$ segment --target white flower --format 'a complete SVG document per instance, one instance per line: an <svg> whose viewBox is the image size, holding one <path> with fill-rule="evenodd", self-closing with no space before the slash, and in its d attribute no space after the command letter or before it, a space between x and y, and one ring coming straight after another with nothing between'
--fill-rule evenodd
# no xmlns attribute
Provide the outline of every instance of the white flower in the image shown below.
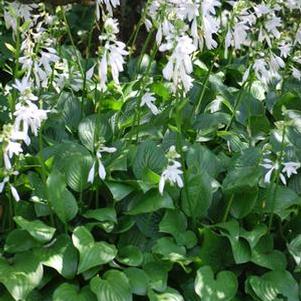
<svg viewBox="0 0 301 301"><path fill-rule="evenodd" d="M217 42L213 39L213 35L217 33L220 27L220 23L218 19L215 16L216 12L215 7L219 7L221 6L221 2L216 0L203 0L202 5L201 3L202 13L202 20L203 34L205 41L206 45L209 50L217 47Z"/></svg>
<svg viewBox="0 0 301 301"><path fill-rule="evenodd" d="M181 164L177 161L173 160L170 160L169 164L166 169L162 172L159 184L159 191L162 196L164 189L164 188L166 181L170 182L173 186L175 184L180 188L182 188L184 186L183 181L181 176L183 173L183 171L179 168L181 168Z"/></svg>
<svg viewBox="0 0 301 301"><path fill-rule="evenodd" d="M113 8L116 8L119 4L120 6L120 1L118 0L96 0L96 12L97 22L100 18L100 6L104 3L106 6L106 8L110 15L114 14L113 13Z"/></svg>
<svg viewBox="0 0 301 301"><path fill-rule="evenodd" d="M9 181L9 177L5 177L1 183L0 181L0 193L2 193L5 187L5 184Z"/></svg>
<svg viewBox="0 0 301 301"><path fill-rule="evenodd" d="M160 114L159 113L159 111L157 107L156 107L153 102L157 99L153 96L153 93L147 92L142 96L142 97L140 105L141 107L145 105L149 108L154 115Z"/></svg>
<svg viewBox="0 0 301 301"><path fill-rule="evenodd" d="M15 116L14 131L23 133L24 135L24 141L27 145L30 143L30 139L28 133L29 129L31 129L32 133L37 137L38 131L43 121L47 119L47 113L50 111L48 110L39 109L34 103L28 102L24 105L20 103L17 104L15 109L14 116Z"/></svg>
<svg viewBox="0 0 301 301"><path fill-rule="evenodd" d="M187 36L183 36L178 39L177 44L167 64L163 70L163 75L165 79L170 80L172 79L173 83L173 91L175 91L180 83L182 83L185 91L189 91L192 86L192 78L188 75L192 73L193 69L191 58L191 54L196 50L196 46L193 43L192 39Z"/></svg>
<svg viewBox="0 0 301 301"><path fill-rule="evenodd" d="M268 169L264 177L264 181L265 183L269 183L271 182L271 178L273 171L277 170L280 168L278 162L274 162L269 159L266 158L263 160L264 162L265 163L260 165L267 169ZM280 171L279 175L281 180L284 185L286 185L286 180L283 174Z"/></svg>
<svg viewBox="0 0 301 301"><path fill-rule="evenodd" d="M39 98L32 94L31 89L32 84L29 78L29 76L24 76L21 81L17 79L15 80L15 84L11 85L15 88L20 92L20 97L25 101L29 100L31 101L35 101Z"/></svg>
<svg viewBox="0 0 301 301"><path fill-rule="evenodd" d="M267 31L272 34L275 38L279 38L280 37L280 33L278 29L281 25L281 18L279 17L273 16L273 17L267 20L264 25Z"/></svg>
<svg viewBox="0 0 301 301"><path fill-rule="evenodd" d="M283 173L286 173L288 178L290 178L292 174L297 174L297 169L299 169L301 165L299 162L294 162L290 161L290 162L281 163L285 166L284 167L282 170Z"/></svg>
<svg viewBox="0 0 301 301"><path fill-rule="evenodd" d="M101 90L105 90L106 86L107 78L108 66L110 66L113 79L116 84L119 84L119 73L123 71L123 66L125 62L124 58L128 53L125 49L126 45L123 42L117 41L113 44L112 44L108 41L105 46L105 48L104 53L99 65L99 70L100 86Z"/></svg>
<svg viewBox="0 0 301 301"><path fill-rule="evenodd" d="M301 72L297 69L294 67L292 67L292 76L296 79L300 81L301 79Z"/></svg>
<svg viewBox="0 0 301 301"><path fill-rule="evenodd" d="M291 48L291 44L287 43L285 44L283 44L279 46L280 54L281 57L287 58L289 53L290 53Z"/></svg>
<svg viewBox="0 0 301 301"><path fill-rule="evenodd" d="M96 162L98 163L98 174L100 178L100 179L104 180L106 176L106 173L105 168L101 160L103 151L104 152L109 153L113 153L117 151L117 149L113 147L107 147L103 146L99 148L99 149L96 153L96 157L97 161L95 162L93 164L89 172L87 181L88 183L92 183L94 182L95 168Z"/></svg>
<svg viewBox="0 0 301 301"><path fill-rule="evenodd" d="M10 186L12 195L14 198L16 202L20 201L20 198L18 193L15 187L11 185Z"/></svg>

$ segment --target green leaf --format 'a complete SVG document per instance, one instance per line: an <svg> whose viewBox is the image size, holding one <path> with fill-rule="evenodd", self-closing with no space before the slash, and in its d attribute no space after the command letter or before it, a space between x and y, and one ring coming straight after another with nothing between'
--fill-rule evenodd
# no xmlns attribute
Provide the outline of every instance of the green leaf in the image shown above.
<svg viewBox="0 0 301 301"><path fill-rule="evenodd" d="M115 270L109 270L104 274L103 278L95 277L91 280L90 285L91 289L96 295L98 301L132 301L131 286L129 280L126 275L122 272Z"/></svg>
<svg viewBox="0 0 301 301"><path fill-rule="evenodd" d="M139 248L135 246L129 245L127 246L121 246L123 247L119 248L118 253L117 260L121 263L125 265L132 266L138 266L142 264L143 259L143 255Z"/></svg>
<svg viewBox="0 0 301 301"><path fill-rule="evenodd" d="M240 237L240 228L238 223L235 219L231 221L214 225L214 227L218 228L221 232L221 234L228 238L231 245L232 249L233 256L237 264L240 264L248 262L251 258L251 250L250 246L246 240Z"/></svg>
<svg viewBox="0 0 301 301"><path fill-rule="evenodd" d="M176 290L171 288L167 288L167 289L165 292L161 293L157 293L151 290L148 294L149 300L152 301L184 301L184 299L182 295L177 291Z"/></svg>
<svg viewBox="0 0 301 301"><path fill-rule="evenodd" d="M31 252L17 254L14 258L9 261L3 258L0 258L0 282L4 284L4 285L16 301L25 300L31 291L39 285L42 280L43 274L43 268L41 263L33 256Z"/></svg>
<svg viewBox="0 0 301 301"><path fill-rule="evenodd" d="M133 267L132 267L125 269L124 272L128 278L129 279L132 290L132 291L135 295L139 295L141 296L146 295L148 287L150 280L148 276L144 270Z"/></svg>
<svg viewBox="0 0 301 301"><path fill-rule="evenodd" d="M88 155L84 156L75 154L76 155L72 155L65 158L62 163L62 167L61 167L64 172L66 178L66 182L69 187L78 192L80 192L87 188L90 185L87 181L89 172L94 160L93 160L92 156Z"/></svg>
<svg viewBox="0 0 301 301"><path fill-rule="evenodd" d="M190 169L187 173L187 183L190 183L187 187L183 189L181 196L182 197L181 206L182 209L186 215L195 219L203 217L206 215L207 211L211 204L213 195L210 181L207 172L197 172L196 174L194 170Z"/></svg>
<svg viewBox="0 0 301 301"><path fill-rule="evenodd" d="M227 175L223 182L223 188L226 193L239 193L242 191L248 190L252 190L257 187L259 180L259 179L262 175L262 171L260 167L256 166L248 166L244 167L240 167L230 170Z"/></svg>
<svg viewBox="0 0 301 301"><path fill-rule="evenodd" d="M110 262L117 256L117 251L114 245L109 244L105 242L95 242L92 235L84 226L80 226L75 229L72 236L72 240L74 245L78 250L80 255L80 259L78 269L78 274L82 273L96 266L102 265Z"/></svg>
<svg viewBox="0 0 301 301"><path fill-rule="evenodd" d="M263 202L261 211L265 212L270 213L274 212L276 214L282 219L286 219L292 211L291 207L295 205L301 205L301 197L296 194L296 192L287 187L281 186L277 187L275 195L271 191L275 190L274 184L272 188L270 191L266 191L265 195L263 197Z"/></svg>
<svg viewBox="0 0 301 301"><path fill-rule="evenodd" d="M100 223L96 224L99 226L107 232L111 232L116 224L117 224L117 219L116 212L114 208L101 208L99 209L89 210L84 213L83 216L87 218L96 220L100 222Z"/></svg>
<svg viewBox="0 0 301 301"><path fill-rule="evenodd" d="M202 242L198 257L201 263L205 265L210 265L215 272L220 270L228 266L233 263L232 254L231 247L230 249L230 244L227 239L222 236L218 235L210 229L206 228L200 230L200 234L202 235ZM220 251L223 250L223 252Z"/></svg>
<svg viewBox="0 0 301 301"><path fill-rule="evenodd" d="M251 296L260 300L261 301L280 301L284 300L291 301L299 301L299 290L298 285L296 281L288 271L272 271L265 274L261 277L255 276L250 276L246 281L246 292L250 294Z"/></svg>
<svg viewBox="0 0 301 301"><path fill-rule="evenodd" d="M145 141L138 146L136 152L134 159L133 166L133 171L137 179L142 179L144 174L148 169L156 173L160 174L164 167L166 166L167 162L164 151L159 147L157 147L155 143L151 141Z"/></svg>
<svg viewBox="0 0 301 301"><path fill-rule="evenodd" d="M234 194L231 209L231 213L235 218L239 219L243 218L249 214L253 209L256 203L258 196L258 188L256 187L250 191L246 190L239 191Z"/></svg>
<svg viewBox="0 0 301 301"><path fill-rule="evenodd" d="M104 115L99 114L95 114L89 116L85 118L80 122L78 130L79 132L79 137L82 143L85 147L91 151L94 151L95 145L98 142L102 139L109 140L112 136L112 131L110 125L108 121L108 117Z"/></svg>
<svg viewBox="0 0 301 301"><path fill-rule="evenodd" d="M62 123L69 125L68 126L73 128L77 128L78 125L81 117L81 110L79 98L75 96L69 92L63 91L60 95L57 100L57 111L60 115L62 120Z"/></svg>
<svg viewBox="0 0 301 301"><path fill-rule="evenodd" d="M44 223L39 220L31 221L29 221L20 216L16 216L15 218L14 216L14 220L18 226L22 229L26 231L34 238L38 241L43 242L47 242L52 239L56 229L48 226Z"/></svg>
<svg viewBox="0 0 301 301"><path fill-rule="evenodd" d="M41 249L36 249L37 256L40 260L45 266L51 267L58 271L64 278L68 279L72 279L76 275L78 263L78 255L76 250L72 244L68 235L61 235L57 237L54 243Z"/></svg>
<svg viewBox="0 0 301 301"><path fill-rule="evenodd" d="M164 259L168 259L172 261L176 261L179 259L184 259L186 254L186 250L184 246L179 246L175 243L173 238L169 237L164 237L159 239L158 239L152 249L153 253L159 254L163 256Z"/></svg>
<svg viewBox="0 0 301 301"><path fill-rule="evenodd" d="M178 210L166 210L165 214L159 225L160 232L172 234L173 236L177 236L180 233L185 231L187 227L187 220L185 216L182 211Z"/></svg>
<svg viewBox="0 0 301 301"><path fill-rule="evenodd" d="M9 233L6 239L5 245L4 248L5 252L12 253L17 253L27 251L33 248L38 247L42 244L39 242L30 235L26 230L16 229Z"/></svg>
<svg viewBox="0 0 301 301"><path fill-rule="evenodd" d="M96 296L92 293L89 287L85 287L81 289L80 289L75 285L70 284L66 283L63 283L56 289L53 295L53 301L67 301L71 300L76 301L95 301L97 300Z"/></svg>
<svg viewBox="0 0 301 301"><path fill-rule="evenodd" d="M107 186L111 193L115 201L119 201L121 200L131 193L134 189L134 188L128 185L122 184L124 183L115 182L111 182L105 181L106 186Z"/></svg>
<svg viewBox="0 0 301 301"><path fill-rule="evenodd" d="M297 271L300 271L301 269L301 234L300 234L292 240L288 245L288 249L290 253L293 257L297 266Z"/></svg>
<svg viewBox="0 0 301 301"><path fill-rule="evenodd" d="M197 167L201 173L205 171L212 177L216 177L223 169L222 163L220 161L216 155L211 151L207 148L201 145L197 144L190 147L189 148L187 152L187 161L188 169Z"/></svg>
<svg viewBox="0 0 301 301"><path fill-rule="evenodd" d="M204 266L198 269L197 274L195 281L195 291L202 301L229 301L233 299L236 294L238 287L238 283L235 274L229 271L224 271L220 272L215 276L210 266Z"/></svg>
<svg viewBox="0 0 301 301"><path fill-rule="evenodd" d="M172 209L174 208L173 201L169 194L165 192L162 196L158 190L152 190L144 194L140 194L134 198L133 199L130 203L128 208L129 210L127 213L131 215L135 215L144 213L148 213L153 212L159 209L164 208Z"/></svg>
<svg viewBox="0 0 301 301"><path fill-rule="evenodd" d="M58 171L54 170L49 176L47 180L47 192L48 198L53 209L60 219L61 221L65 223L71 220L77 215L78 209L77 203L72 193L66 189L65 179L63 175Z"/></svg>
<svg viewBox="0 0 301 301"><path fill-rule="evenodd" d="M157 291L164 291L167 289L168 271L171 269L170 264L163 261L151 261L147 263L143 266L143 270L145 271L148 276L150 280L149 287Z"/></svg>

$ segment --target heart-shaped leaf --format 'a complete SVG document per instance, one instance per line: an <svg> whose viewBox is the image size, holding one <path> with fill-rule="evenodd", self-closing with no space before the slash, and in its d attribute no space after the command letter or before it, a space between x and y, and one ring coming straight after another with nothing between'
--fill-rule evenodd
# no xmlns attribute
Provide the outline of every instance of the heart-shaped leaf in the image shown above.
<svg viewBox="0 0 301 301"><path fill-rule="evenodd" d="M22 229L27 231L30 235L38 241L43 242L47 242L52 239L53 236L56 230L57 229L48 226L39 220L31 221L29 221L20 216L16 216L15 218L14 216L14 220L18 226Z"/></svg>
<svg viewBox="0 0 301 301"><path fill-rule="evenodd" d="M140 266L143 260L143 255L139 248L135 246L131 245L127 245L129 246L124 246L118 250L118 254L117 258L120 263L130 266Z"/></svg>
<svg viewBox="0 0 301 301"><path fill-rule="evenodd" d="M41 245L41 243L35 239L25 230L20 229L16 229L11 232L7 236L4 248L5 251L9 253L15 253L27 251L35 247L37 247Z"/></svg>
<svg viewBox="0 0 301 301"><path fill-rule="evenodd" d="M296 281L288 271L272 271L265 274L261 277L255 276L251 276L247 279L246 284L246 290L252 297L260 300L261 301L280 301L284 300L291 301L299 301L299 289L298 285Z"/></svg>
<svg viewBox="0 0 301 301"><path fill-rule="evenodd" d="M45 266L51 267L55 269L63 276L67 279L72 279L76 275L78 262L78 256L77 251L72 244L68 235L61 235L56 239L54 243L49 246L45 247L41 249L37 249L36 252L38 257Z"/></svg>
<svg viewBox="0 0 301 301"><path fill-rule="evenodd" d="M78 209L77 203L73 195L70 191L66 189L65 178L58 170L54 170L49 176L47 180L47 195L53 209L58 216L62 222L66 223L75 217L77 213Z"/></svg>
<svg viewBox="0 0 301 301"><path fill-rule="evenodd" d="M98 301L132 301L131 286L129 280L126 275L122 272L115 270L110 270L104 274L103 278L95 277L91 280L90 286L92 291L96 294Z"/></svg>
<svg viewBox="0 0 301 301"><path fill-rule="evenodd" d="M80 259L78 269L78 274L82 273L96 266L102 265L108 263L114 259L117 254L117 250L115 246L104 242L95 242L93 237L91 233L84 226L80 226L75 229L72 236L72 240L74 245L78 250L80 255Z"/></svg>
<svg viewBox="0 0 301 301"><path fill-rule="evenodd" d="M43 269L42 265L36 257L30 252L17 254L10 262L5 259L0 257L0 282L4 284L4 285L13 297L17 301L25 300L29 293L40 284L43 276Z"/></svg>
<svg viewBox="0 0 301 301"><path fill-rule="evenodd" d="M91 151L93 151L95 147L95 144L101 139L109 140L110 139L112 135L112 131L109 124L107 116L98 114L96 114L88 116L81 121L78 128L79 133L79 137L83 145Z"/></svg>
<svg viewBox="0 0 301 301"><path fill-rule="evenodd" d="M184 301L183 297L179 292L174 289L170 288L166 288L168 289L165 292L161 293L157 293L151 290L148 294L149 300L152 301Z"/></svg>
<svg viewBox="0 0 301 301"><path fill-rule="evenodd" d="M69 283L65 283L61 285L55 290L55 291L53 295L53 301L96 301L97 299L95 295L92 292L89 287L85 287L80 290L76 285L68 284Z"/></svg>
<svg viewBox="0 0 301 301"><path fill-rule="evenodd" d="M200 296L202 301L229 301L233 299L236 294L238 287L238 283L235 274L229 271L223 271L218 273L216 277L214 275L212 270L210 266L204 266L197 270L197 275L195 281L195 291L199 297Z"/></svg>

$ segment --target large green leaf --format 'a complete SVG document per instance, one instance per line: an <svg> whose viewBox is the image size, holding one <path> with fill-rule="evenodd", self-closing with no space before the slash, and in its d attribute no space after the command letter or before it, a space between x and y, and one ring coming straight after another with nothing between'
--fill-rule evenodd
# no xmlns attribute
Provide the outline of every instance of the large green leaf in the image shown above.
<svg viewBox="0 0 301 301"><path fill-rule="evenodd" d="M251 296L260 300L261 301L280 301L284 300L291 301L299 301L299 289L298 285L296 281L288 271L272 271L267 273L260 277L256 276L250 276L246 281L246 290Z"/></svg>
<svg viewBox="0 0 301 301"><path fill-rule="evenodd" d="M176 290L171 288L167 288L167 289L165 292L161 293L157 293L151 290L148 294L149 300L152 301L184 301L184 299L182 295L177 291Z"/></svg>
<svg viewBox="0 0 301 301"><path fill-rule="evenodd" d="M131 267L126 269L125 268L124 272L128 278L129 279L133 294L142 296L146 295L148 287L150 280L148 276L144 270L133 267Z"/></svg>
<svg viewBox="0 0 301 301"><path fill-rule="evenodd" d="M72 236L72 240L74 245L78 250L80 255L78 270L78 274L82 273L94 267L102 265L110 262L117 256L117 251L114 245L109 244L106 242L95 242L92 235L84 226L80 226L75 229Z"/></svg>
<svg viewBox="0 0 301 301"><path fill-rule="evenodd" d="M233 220L228 222L215 225L214 227L216 227L220 230L221 234L228 238L232 248L232 252L234 259L237 264L245 263L251 260L251 250L250 246L246 240L240 237L240 228L238 222L235 220Z"/></svg>
<svg viewBox="0 0 301 301"><path fill-rule="evenodd" d="M102 139L106 140L106 141L110 139L112 135L112 131L107 116L98 114L94 114L87 117L82 120L79 125L78 129L79 133L79 137L82 143L85 147L91 151L93 151L95 147L95 144L99 142Z"/></svg>
<svg viewBox="0 0 301 301"><path fill-rule="evenodd" d="M90 283L91 290L96 294L98 301L133 301L132 297L131 286L128 278L124 273L117 270L108 270L102 278L98 277L93 278Z"/></svg>
<svg viewBox="0 0 301 301"><path fill-rule="evenodd" d="M173 201L169 194L165 192L162 196L158 190L151 190L145 194L141 194L132 199L132 200L129 205L129 209L128 214L134 215L153 212L159 209L164 208L174 209Z"/></svg>
<svg viewBox="0 0 301 301"><path fill-rule="evenodd" d="M272 189L266 191L263 197L263 203L261 207L260 211L270 213L274 212L276 214L282 219L287 218L292 211L292 207L296 205L301 205L301 198L296 192L291 189L287 187L281 186L276 187L276 193L271 192L275 190L275 185L272 185Z"/></svg>
<svg viewBox="0 0 301 301"><path fill-rule="evenodd" d="M202 301L231 301L236 294L238 287L238 283L235 274L229 271L224 271L220 272L215 276L210 266L204 266L198 269L197 274L195 281L195 291L199 297L200 296Z"/></svg>
<svg viewBox="0 0 301 301"><path fill-rule="evenodd" d="M223 188L226 193L240 193L247 190L252 190L257 187L259 179L262 175L262 171L260 167L256 166L248 166L244 167L238 167L229 171L226 177L223 182Z"/></svg>
<svg viewBox="0 0 301 301"><path fill-rule="evenodd" d="M38 241L42 242L46 242L52 239L53 236L56 230L57 229L48 226L44 223L39 220L29 221L20 216L16 216L15 218L14 216L14 220L18 226L22 229L26 231L34 238Z"/></svg>
<svg viewBox="0 0 301 301"><path fill-rule="evenodd" d="M138 146L136 152L134 159L133 166L133 171L137 179L143 178L144 173L151 169L154 172L159 173L163 170L167 163L164 152L161 147L157 147L155 143L151 141L145 141Z"/></svg>
<svg viewBox="0 0 301 301"><path fill-rule="evenodd" d="M59 286L55 291L53 295L53 301L95 301L97 300L96 296L92 292L89 287L85 287L81 289L80 289L75 285L64 283Z"/></svg>
<svg viewBox="0 0 301 301"><path fill-rule="evenodd" d="M296 270L300 271L301 269L301 234L300 234L292 240L288 245L288 249L290 253L293 257L297 266L297 268Z"/></svg>
<svg viewBox="0 0 301 301"><path fill-rule="evenodd" d="M51 267L57 270L64 278L68 279L72 279L76 275L78 263L78 255L76 250L72 244L71 240L70 240L69 236L65 235L61 235L56 238L55 242L49 246L36 250L36 255L45 266Z"/></svg>
<svg viewBox="0 0 301 301"><path fill-rule="evenodd" d="M84 213L83 216L87 218L96 220L98 221L97 225L99 226L107 232L111 232L116 224L117 224L117 219L116 212L114 208L98 208L100 209L89 210Z"/></svg>
<svg viewBox="0 0 301 301"><path fill-rule="evenodd" d="M29 293L41 283L43 275L43 268L41 263L37 259L31 252L17 254L13 259L7 260L3 258L0 258L0 282L4 284L4 285L16 301L21 301L25 300Z"/></svg>
<svg viewBox="0 0 301 301"><path fill-rule="evenodd" d="M210 180L208 174L205 172L196 172L191 168L187 173L187 181L186 181L188 185L182 190L181 199L182 197L181 206L182 210L184 211L186 215L195 219L203 217L206 215L207 211L211 204L213 194Z"/></svg>
<svg viewBox="0 0 301 301"><path fill-rule="evenodd" d="M41 245L41 243L32 237L26 230L16 229L9 233L6 239L4 250L9 253L15 253L27 251L35 247L37 247Z"/></svg>
<svg viewBox="0 0 301 301"><path fill-rule="evenodd" d="M58 216L63 223L69 221L75 217L78 211L77 203L72 193L66 189L65 178L59 171L53 170L49 176L47 180L47 195L50 202L51 206L54 211Z"/></svg>
<svg viewBox="0 0 301 301"><path fill-rule="evenodd" d="M125 265L132 266L138 266L142 264L143 258L143 254L138 247L130 245L128 245L120 248L119 247L118 253L117 260L121 263Z"/></svg>

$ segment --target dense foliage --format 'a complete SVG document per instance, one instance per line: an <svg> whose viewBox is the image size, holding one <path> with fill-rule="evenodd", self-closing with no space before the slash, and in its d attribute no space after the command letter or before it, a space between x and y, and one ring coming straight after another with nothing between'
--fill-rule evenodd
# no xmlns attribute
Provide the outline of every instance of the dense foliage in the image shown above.
<svg viewBox="0 0 301 301"><path fill-rule="evenodd" d="M300 0L232 1L208 0L154 0L133 2L114 0L98 0L53 7L48 3L32 3L0 1L0 297L0 301L127 301L136 300L165 301L298 301L301 297L301 177L299 173L301 157L301 4Z"/></svg>

